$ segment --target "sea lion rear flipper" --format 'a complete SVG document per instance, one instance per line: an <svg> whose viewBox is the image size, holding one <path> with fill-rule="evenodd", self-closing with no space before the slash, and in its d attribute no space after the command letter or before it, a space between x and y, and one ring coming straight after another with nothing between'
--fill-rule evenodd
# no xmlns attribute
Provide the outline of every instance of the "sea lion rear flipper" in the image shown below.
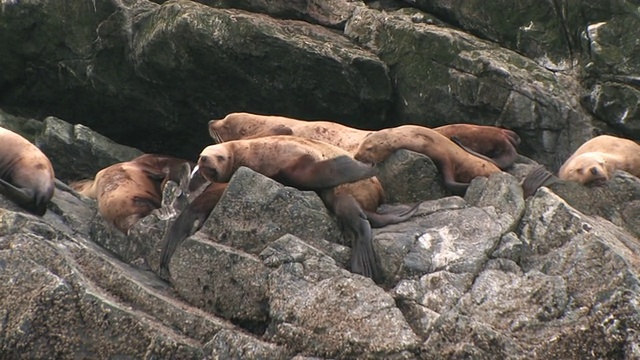
<svg viewBox="0 0 640 360"><path fill-rule="evenodd" d="M183 210L172 224L162 240L161 247L162 249L160 257L160 274L162 278L169 279L169 264L172 256L179 245L183 240L200 229L221 197L227 185L226 183L212 183Z"/></svg>
<svg viewBox="0 0 640 360"><path fill-rule="evenodd" d="M521 140L520 136L518 134L511 130L507 129L502 129L503 135L504 133L507 137L509 141L514 147L514 148L518 146L520 144Z"/></svg>
<svg viewBox="0 0 640 360"><path fill-rule="evenodd" d="M549 185L559 180L559 179L550 172L543 166L539 165L529 172L522 182L523 194L525 199L529 197L534 195L539 187Z"/></svg>
<svg viewBox="0 0 640 360"><path fill-rule="evenodd" d="M354 182L375 176L377 173L377 168L357 161L346 155L339 156L331 159L320 161L316 161L311 155L304 155L295 160L293 164L279 171L273 178L284 185L291 186L304 190L313 189L322 189L331 188L342 184Z"/></svg>
<svg viewBox="0 0 640 360"><path fill-rule="evenodd" d="M395 224L406 221L414 215L417 211L421 203L417 203L412 207L408 209L403 206L395 206L389 208L383 213L364 211L367 217L372 228L380 228L391 224Z"/></svg>
<svg viewBox="0 0 640 360"><path fill-rule="evenodd" d="M46 204L49 200L44 198L44 196L40 197L29 190L17 187L4 180L0 179L0 192L6 196L21 207L37 215L42 216L46 211Z"/></svg>
<svg viewBox="0 0 640 360"><path fill-rule="evenodd" d="M467 152L475 156L492 163L498 167L500 168L499 164L492 158L489 157L479 153L471 149L463 144L458 137L454 136L450 136L450 140Z"/></svg>
<svg viewBox="0 0 640 360"><path fill-rule="evenodd" d="M505 170L508 169L514 164L518 157L518 155L515 149L516 148L514 148L510 146L510 151L502 153L500 156L493 158L493 163L498 166L501 170Z"/></svg>

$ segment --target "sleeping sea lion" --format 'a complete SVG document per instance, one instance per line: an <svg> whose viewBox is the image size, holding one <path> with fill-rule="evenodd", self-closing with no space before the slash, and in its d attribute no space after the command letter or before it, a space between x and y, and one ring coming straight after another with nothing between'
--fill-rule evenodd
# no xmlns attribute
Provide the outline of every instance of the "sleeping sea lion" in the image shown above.
<svg viewBox="0 0 640 360"><path fill-rule="evenodd" d="M145 154L128 161L112 165L99 171L94 179L75 182L69 186L83 195L97 200L99 212L107 221L123 233L127 234L130 228L142 218L150 214L153 210L161 207L162 197L162 189L168 180L172 180L179 184L187 184L190 170L189 161L163 155Z"/></svg>
<svg viewBox="0 0 640 360"><path fill-rule="evenodd" d="M222 119L209 121L208 127L210 135L216 143L259 136L267 130L276 126L285 126L291 129L292 135L325 142L341 148L353 154L357 151L358 147L365 137L375 131L357 129L333 122L327 121L308 121L279 116L270 116L247 113L231 113ZM519 136L513 131L496 127L465 124L452 124L433 129L449 138L455 137L460 145L468 151L488 157L502 169L506 168L512 165L517 156L515 148L520 142Z"/></svg>
<svg viewBox="0 0 640 360"><path fill-rule="evenodd" d="M309 121L301 120L280 116L271 116L248 113L230 113L225 118L218 120L212 120L208 122L209 133L216 143L234 140L245 139L251 137L255 138L257 134L262 133L275 126L285 126L291 129L292 135L304 138L322 141L343 149L351 153L355 152L360 142L371 131L357 129L333 122L327 121Z"/></svg>
<svg viewBox="0 0 640 360"><path fill-rule="evenodd" d="M245 166L285 185L295 187L302 190L314 190L318 193L326 205L337 217L342 226L356 235L352 246L351 271L380 280L380 271L372 245L371 226L382 226L407 220L416 212L417 206L407 210L382 214L375 213L384 195L381 185L375 177L376 169L352 159L345 150L323 142L294 136L273 136L260 138L231 141L209 146L201 152L198 163L202 175L211 182L227 182L240 166Z"/></svg>
<svg viewBox="0 0 640 360"><path fill-rule="evenodd" d="M457 195L461 195L465 193L472 179L478 176L487 176L502 171L492 162L469 153L446 137L431 129L414 125L404 125L398 127L380 130L367 136L360 145L354 157L357 160L367 163L380 163L390 156L393 152L399 149L405 149L421 153L429 157L439 169L443 176L445 185L451 192Z"/></svg>
<svg viewBox="0 0 640 360"><path fill-rule="evenodd" d="M36 146L20 135L7 129L0 127L0 192L25 209L35 214L42 216L46 211L46 206L54 194L55 181L54 170L48 158Z"/></svg>
<svg viewBox="0 0 640 360"><path fill-rule="evenodd" d="M521 139L516 133L510 130L492 126L486 126L467 124L451 124L432 129L450 139L454 139L462 145L473 151L483 155L492 160L500 169L505 170L512 166L518 156L516 148L520 143Z"/></svg>
<svg viewBox="0 0 640 360"><path fill-rule="evenodd" d="M586 185L601 185L610 179L614 170L621 170L640 178L640 145L631 140L607 135L602 135L591 139L579 147L561 167L558 173L560 179L579 182Z"/></svg>

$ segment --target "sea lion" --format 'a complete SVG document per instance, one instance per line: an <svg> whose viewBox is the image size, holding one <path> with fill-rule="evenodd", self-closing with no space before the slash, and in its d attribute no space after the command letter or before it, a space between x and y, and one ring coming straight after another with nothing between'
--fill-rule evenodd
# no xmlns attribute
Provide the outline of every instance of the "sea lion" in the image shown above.
<svg viewBox="0 0 640 360"><path fill-rule="evenodd" d="M190 170L189 161L164 155L150 154L145 154L126 162L114 164L99 171L94 179L72 182L69 186L83 195L97 200L99 212L107 221L123 233L127 234L130 228L142 218L148 215L154 210L161 207L162 197L162 189L168 180L172 180L180 184L187 184Z"/></svg>
<svg viewBox="0 0 640 360"><path fill-rule="evenodd" d="M216 143L247 138L256 138L258 134L263 133L275 126L285 126L291 129L292 135L304 138L322 141L343 149L351 153L355 152L360 142L372 131L357 129L333 122L327 121L308 121L279 116L271 116L240 112L228 114L224 119L209 121L208 126L210 135Z"/></svg>
<svg viewBox="0 0 640 360"><path fill-rule="evenodd" d="M190 202L182 211L171 225L161 241L160 269L160 276L166 279L170 278L169 269L169 261L180 243L187 237L199 230L219 200L227 186L227 183L209 183L201 174L196 165L191 174L191 178L188 184L188 198ZM259 137L282 135L292 135L291 129L283 125L275 125L275 126L255 134L252 136ZM202 192L198 193L198 189L204 185L207 185Z"/></svg>
<svg viewBox="0 0 640 360"><path fill-rule="evenodd" d="M198 165L203 176L211 182L227 182L240 166L245 166L285 185L295 187L302 190L313 190L318 193L326 205L337 217L343 228L355 234L352 248L351 271L380 280L380 271L372 245L371 226L384 226L388 224L404 221L415 213L417 206L399 211L381 214L375 212L383 199L384 193L378 180L374 176L377 172L375 168L353 160L345 150L323 142L294 136L272 136L260 138L231 141L209 146L202 151L198 160Z"/></svg>
<svg viewBox="0 0 640 360"><path fill-rule="evenodd" d="M7 129L0 127L0 193L5 195L21 207L35 214L42 216L46 211L46 206L54 194L55 180L54 171L50 161L36 146L20 135Z"/></svg>
<svg viewBox="0 0 640 360"><path fill-rule="evenodd" d="M421 153L431 158L442 174L445 186L453 193L457 195L463 195L472 179L478 176L487 176L501 171L494 163L469 153L443 135L431 129L414 125L405 125L397 127L380 130L367 136L360 145L354 157L357 160L367 163L380 163L390 156L393 152L399 149L406 149Z"/></svg>
<svg viewBox="0 0 640 360"><path fill-rule="evenodd" d="M487 157L493 161L500 169L505 170L512 166L518 156L516 148L520 143L521 139L516 133L510 130L492 126L487 126L468 124L451 124L432 129L448 138L455 140L463 146L468 148L467 151L471 150Z"/></svg>
<svg viewBox="0 0 640 360"><path fill-rule="evenodd" d="M615 169L621 170L640 178L640 145L631 140L608 135L602 135L591 139L579 147L565 162L561 167L558 173L559 178L563 180L574 181L587 185L601 185L608 181Z"/></svg>
<svg viewBox="0 0 640 360"><path fill-rule="evenodd" d="M285 126L291 129L292 135L325 142L341 148L353 154L357 151L358 147L365 137L375 130L363 130L328 121L308 121L279 116L270 116L247 113L231 113L222 119L209 121L208 126L210 135L216 143L253 137L254 138L276 126ZM490 126L483 126L467 124L452 124L433 129L450 138L456 137L456 142L472 153L486 156L496 163L502 169L507 168L512 165L517 156L515 148L520 142L519 136L513 131Z"/></svg>

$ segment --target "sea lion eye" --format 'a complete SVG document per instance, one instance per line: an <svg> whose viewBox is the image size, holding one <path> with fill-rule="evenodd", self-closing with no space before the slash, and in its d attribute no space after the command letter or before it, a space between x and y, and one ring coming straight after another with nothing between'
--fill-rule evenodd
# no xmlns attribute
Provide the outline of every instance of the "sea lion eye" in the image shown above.
<svg viewBox="0 0 640 360"><path fill-rule="evenodd" d="M218 162L224 162L226 160L224 156L220 155L216 155L216 158Z"/></svg>

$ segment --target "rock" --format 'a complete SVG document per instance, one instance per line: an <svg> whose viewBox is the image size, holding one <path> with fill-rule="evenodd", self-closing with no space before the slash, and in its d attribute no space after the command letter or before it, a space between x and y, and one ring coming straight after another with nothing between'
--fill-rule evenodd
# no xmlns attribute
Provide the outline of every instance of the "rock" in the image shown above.
<svg viewBox="0 0 640 360"><path fill-rule="evenodd" d="M73 125L54 117L47 117L43 122L43 130L37 134L35 141L40 149L46 154L52 163L57 178L66 182L75 180L88 179L94 178L98 171L113 164L130 160L143 154L140 150L118 144L82 125ZM69 164L74 165L69 168Z"/></svg>
<svg viewBox="0 0 640 360"><path fill-rule="evenodd" d="M102 356L121 356L142 357L148 355L162 357L198 358L203 355L195 341L179 334L168 327L127 306L85 277L76 263L74 252L81 249L81 245L44 221L37 218L3 209L0 213L0 232L3 236L0 241L0 263L3 270L0 275L4 284L0 301L3 314L3 338L1 350L6 357L72 357L80 355L89 357Z"/></svg>
<svg viewBox="0 0 640 360"><path fill-rule="evenodd" d="M553 6L547 3L532 0L519 2L515 4L507 1L500 1L492 2L489 6L481 1L444 1L406 0L412 5L443 18L465 30L482 38L498 43L502 46L526 55L535 60L541 65L554 70L569 70L580 60L580 45L579 30L584 20L580 11L580 6L571 6L563 2Z"/></svg>
<svg viewBox="0 0 640 360"><path fill-rule="evenodd" d="M297 0L293 1L279 0L266 1L260 0L256 1L248 0L239 1L223 0L198 0L198 2L214 7L225 8L234 8L241 9L256 13L264 13L276 18L290 19L295 20L304 20L308 22L326 26L332 28L343 29L346 21L351 15L356 7L360 7L364 6L364 2L356 0L331 0L327 1L313 0ZM154 2L163 3L167 1L160 0Z"/></svg>
<svg viewBox="0 0 640 360"><path fill-rule="evenodd" d="M205 346L205 351L211 358L218 359L275 359L291 359L290 351L273 344L266 343L241 332L232 330L225 330L217 333Z"/></svg>
<svg viewBox="0 0 640 360"><path fill-rule="evenodd" d="M401 313L395 306L393 299L369 279L337 268L333 261L309 255L297 261L284 263L269 275L269 315L272 320L265 336L272 341L285 343L289 347L299 352L317 354L327 358L340 357L369 356L394 358L414 349L417 345L417 338L405 321Z"/></svg>
<svg viewBox="0 0 640 360"><path fill-rule="evenodd" d="M296 189L284 186L264 176L245 167L241 167L233 176L224 194L203 226L201 232L218 243L256 255L260 254L268 244L286 234L292 234L297 236L338 259L348 259L344 248L327 242L342 243L342 235L338 228L336 220L331 216L316 193L309 191L301 192ZM262 221L254 221L258 216Z"/></svg>
<svg viewBox="0 0 640 360"><path fill-rule="evenodd" d="M640 225L637 214L640 210L640 179L618 169L606 184L600 187L588 187L579 183L559 180L547 187L562 198L570 205L585 214L600 216L625 229L637 237L640 236Z"/></svg>
<svg viewBox="0 0 640 360"><path fill-rule="evenodd" d="M580 144L592 137L591 117L582 110L575 94L579 85L569 77L552 73L530 59L492 43L456 30L428 23L414 22L411 16L400 14L386 14L371 10L358 9L347 23L345 34L375 52L391 68L390 75L395 86L393 117L398 123L416 123L434 127L449 123L470 122L485 125L499 125L515 130L523 139L518 151L542 163L553 164L553 154L557 152L568 152L573 144Z"/></svg>
<svg viewBox="0 0 640 360"><path fill-rule="evenodd" d="M417 214L406 222L374 230L374 245L381 260L382 267L388 279L416 278L432 272L444 270L456 273L468 273L477 274L498 242L503 230L498 222L499 216L494 212L486 212L478 208L470 207L458 197L451 197L440 200L428 201L422 204ZM422 209L431 205L435 206L435 212L424 214Z"/></svg>
<svg viewBox="0 0 640 360"><path fill-rule="evenodd" d="M401 149L396 151L387 159L379 165L379 173L377 177L382 185L385 192L386 203L399 203L408 204L428 200L434 200L445 196L448 192L444 186L444 182L442 176L433 162L429 157L409 150ZM402 181L397 181L400 179L405 179Z"/></svg>
<svg viewBox="0 0 640 360"><path fill-rule="evenodd" d="M3 93L2 104L25 109L32 103L47 104L34 109L41 114L53 115L84 124L121 143L132 145L148 153L164 153L190 159L195 157L210 140L204 129L209 118L221 118L233 110L287 115L307 119L333 119L353 125L380 126L389 106L391 87L386 65L374 55L355 45L339 33L300 21L283 20L239 10L214 8L186 0L167 1L162 6L143 0L124 3L112 0L96 0L93 4L75 1L68 7L42 0L31 2L3 3L0 18L2 33L11 34L0 41L0 65L4 70L0 82ZM28 71L20 65L29 61L37 71ZM32 22L39 18L47 18L46 22ZM70 23L74 23L74 31L67 30Z"/></svg>
<svg viewBox="0 0 640 360"><path fill-rule="evenodd" d="M638 179L619 171L606 186L593 189L561 181L542 188L532 197L523 201L518 183L538 161L554 171L583 141L602 133L638 138L638 5L630 1L590 2L421 1L247 1L205 0L213 7L189 1L102 0L88 1L0 1L0 108L0 123L41 146L64 181L90 177L101 167L135 156L139 152L114 145L109 138L139 149L193 159L210 140L205 122L238 110L335 121L369 130L409 123L431 126L461 122L508 127L521 135L520 158L508 172L474 180L464 199L444 193L439 172L428 158L406 151L396 153L380 170L390 202L421 202L417 214L407 222L372 231L386 281L380 285L346 270L350 252L334 220L316 194L287 188L243 168L201 231L183 241L171 263L171 285L156 277L158 244L174 214L155 213L139 222L127 235L116 233L96 215L95 205L59 184L44 217L31 216L0 195L0 353L7 358L282 358L307 359L342 358L428 359L457 358L509 359L640 358Z"/></svg>
<svg viewBox="0 0 640 360"><path fill-rule="evenodd" d="M465 199L470 205L483 208L490 208L497 212L499 220L504 230L514 230L517 225L525 207L522 188L515 178L509 174L504 172L492 174L489 178L481 177L474 178L465 194Z"/></svg>

